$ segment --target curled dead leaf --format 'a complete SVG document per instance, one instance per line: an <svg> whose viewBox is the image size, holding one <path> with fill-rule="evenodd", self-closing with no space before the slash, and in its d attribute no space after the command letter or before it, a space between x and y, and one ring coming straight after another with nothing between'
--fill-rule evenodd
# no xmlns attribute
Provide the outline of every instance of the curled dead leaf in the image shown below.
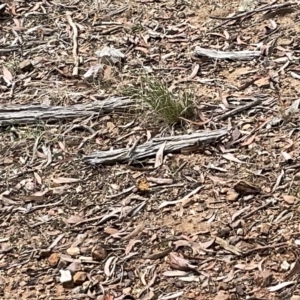
<svg viewBox="0 0 300 300"><path fill-rule="evenodd" d="M260 193L261 191L262 190L258 187L252 184L245 181L239 181L238 183L234 185L234 190L238 193L244 196L247 195L255 195Z"/></svg>
<svg viewBox="0 0 300 300"><path fill-rule="evenodd" d="M197 266L193 265L190 264L189 261L177 255L176 253L172 252L171 252L168 257L168 261L171 267L178 270L189 271L196 271Z"/></svg>

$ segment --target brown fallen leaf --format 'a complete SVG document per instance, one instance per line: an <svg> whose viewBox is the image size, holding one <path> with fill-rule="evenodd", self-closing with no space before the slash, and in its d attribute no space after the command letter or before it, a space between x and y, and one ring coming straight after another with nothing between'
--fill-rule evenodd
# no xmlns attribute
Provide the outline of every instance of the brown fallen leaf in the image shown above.
<svg viewBox="0 0 300 300"><path fill-rule="evenodd" d="M136 236L143 230L145 226L145 222L142 222L138 225L137 225L135 229L130 233L122 238L122 240L130 239Z"/></svg>
<svg viewBox="0 0 300 300"><path fill-rule="evenodd" d="M257 269L259 265L255 263L251 263L247 264L238 264L234 265L234 268L241 270L249 271L252 270Z"/></svg>
<svg viewBox="0 0 300 300"><path fill-rule="evenodd" d="M194 271L198 272L196 268L198 267L190 264L188 260L181 257L176 254L177 253L171 252L168 257L168 262L172 268L179 270L188 271Z"/></svg>
<svg viewBox="0 0 300 300"><path fill-rule="evenodd" d="M73 215L71 216L66 220L64 221L68 224L75 224L84 220L81 216L77 215Z"/></svg>
<svg viewBox="0 0 300 300"><path fill-rule="evenodd" d="M134 246L139 243L142 243L142 241L140 240L131 239L126 247L125 252L126 255L128 255L131 251Z"/></svg>
<svg viewBox="0 0 300 300"><path fill-rule="evenodd" d="M119 232L120 231L116 229L111 227L105 227L104 230L104 232L110 235L111 235L115 234Z"/></svg>
<svg viewBox="0 0 300 300"><path fill-rule="evenodd" d="M172 250L172 248L169 248L167 249L157 253L155 253L148 255L143 256L143 259L148 259L153 260L160 259L164 257L169 254Z"/></svg>
<svg viewBox="0 0 300 300"><path fill-rule="evenodd" d="M256 137L256 134L254 134L252 135L245 140L245 141L240 144L242 146L247 146L251 144L252 144Z"/></svg>
<svg viewBox="0 0 300 300"><path fill-rule="evenodd" d="M258 187L252 184L245 181L240 181L233 186L235 187L233 187L236 192L242 195L255 195L260 193L261 191L262 190Z"/></svg>

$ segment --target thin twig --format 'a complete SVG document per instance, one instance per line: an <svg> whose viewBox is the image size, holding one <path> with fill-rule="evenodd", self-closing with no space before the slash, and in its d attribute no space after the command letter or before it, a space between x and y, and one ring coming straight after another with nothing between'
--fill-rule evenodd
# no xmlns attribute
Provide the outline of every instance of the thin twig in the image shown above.
<svg viewBox="0 0 300 300"><path fill-rule="evenodd" d="M228 20L228 21L232 20L236 20L240 18L247 17L255 13L261 12L269 10L281 8L283 7L295 5L296 3L287 2L287 3L280 4L274 5L270 5L256 9L239 14L235 16L229 17L218 17L210 16L211 19L224 20Z"/></svg>
<svg viewBox="0 0 300 300"><path fill-rule="evenodd" d="M284 242L280 243L274 244L263 246L259 246L255 248L248 250L244 252L243 253L244 256L246 256L256 251L269 249L273 248L277 248L282 246L286 246L288 245L287 242Z"/></svg>
<svg viewBox="0 0 300 300"><path fill-rule="evenodd" d="M216 118L219 122L219 120L224 120L237 114L257 105L261 104L262 100L260 99L258 99L254 101L243 106L239 107L236 108L224 114L223 115Z"/></svg>
<svg viewBox="0 0 300 300"><path fill-rule="evenodd" d="M78 36L78 31L77 27L73 21L69 12L66 13L67 19L68 21L73 30L73 50L74 66L72 75L74 76L78 76L79 59L78 54L78 44L77 40Z"/></svg>
<svg viewBox="0 0 300 300"><path fill-rule="evenodd" d="M220 24L219 24L212 29L213 30L214 30L225 25L231 21L236 20L241 18L245 19L250 17L254 14L258 12L262 12L268 10L274 9L277 8L281 8L287 6L293 5L296 3L291 3L287 2L289 3L280 4L271 6L269 4L265 5L260 8L245 12L235 16L229 17L215 17L211 16L210 18L212 19L221 20L226 20ZM274 1L273 3L274 3L278 1Z"/></svg>

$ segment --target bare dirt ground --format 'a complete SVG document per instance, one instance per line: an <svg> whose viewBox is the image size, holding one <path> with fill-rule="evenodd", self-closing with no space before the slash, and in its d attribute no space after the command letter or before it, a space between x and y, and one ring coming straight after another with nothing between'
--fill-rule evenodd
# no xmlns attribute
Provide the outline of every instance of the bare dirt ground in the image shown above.
<svg viewBox="0 0 300 300"><path fill-rule="evenodd" d="M285 1L229 1L225 0L111 1L21 1L4 1L0 9L0 60L2 66L0 84L1 106L37 104L71 106L113 96L123 96L126 89L137 85L146 71L165 82L173 91L190 90L195 98L195 119L173 126L159 121L151 110L143 108L97 116L31 124L1 126L0 159L0 299L203 299L300 299L298 248L300 227L299 220L300 177L298 116L299 56L299 6ZM90 165L81 159L97 150L117 149L141 144L151 137L185 134L222 128L231 130L227 138L206 147L202 145L164 156L162 165L154 169L155 158L150 158L136 164ZM83 80L83 75L99 61L94 52L110 45L125 54L125 60L119 65L106 65L102 73L92 81ZM247 62L194 56L195 46L222 51L261 50L260 56ZM259 105L235 111L256 99L262 100ZM247 13L242 16L238 9L243 3ZM293 104L292 113L284 112ZM221 117L230 111L232 115Z"/></svg>

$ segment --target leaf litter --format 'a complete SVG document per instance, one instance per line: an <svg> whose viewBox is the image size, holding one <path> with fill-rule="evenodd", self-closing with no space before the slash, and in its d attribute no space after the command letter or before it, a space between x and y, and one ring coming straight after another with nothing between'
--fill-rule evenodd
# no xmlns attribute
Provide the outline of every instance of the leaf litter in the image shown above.
<svg viewBox="0 0 300 300"><path fill-rule="evenodd" d="M0 78L0 122L2 139L0 145L0 206L1 220L0 243L0 296L5 299L183 299L297 299L299 288L299 190L300 178L298 117L299 107L299 79L297 35L300 31L298 17L299 3L277 1L261 4L256 1L180 1L148 2L94 1L6 2L0 6L2 30L0 48L1 71ZM135 102L124 93L128 87L139 89L139 84L146 74L152 74L176 96L182 89L193 95L193 118L179 117L179 124L166 124L144 103ZM187 135L212 136L216 130L223 135L204 144L203 139L180 145ZM86 158L94 158L94 164L89 164ZM96 153L102 153L102 161L97 157ZM109 164L99 164L108 160Z"/></svg>

